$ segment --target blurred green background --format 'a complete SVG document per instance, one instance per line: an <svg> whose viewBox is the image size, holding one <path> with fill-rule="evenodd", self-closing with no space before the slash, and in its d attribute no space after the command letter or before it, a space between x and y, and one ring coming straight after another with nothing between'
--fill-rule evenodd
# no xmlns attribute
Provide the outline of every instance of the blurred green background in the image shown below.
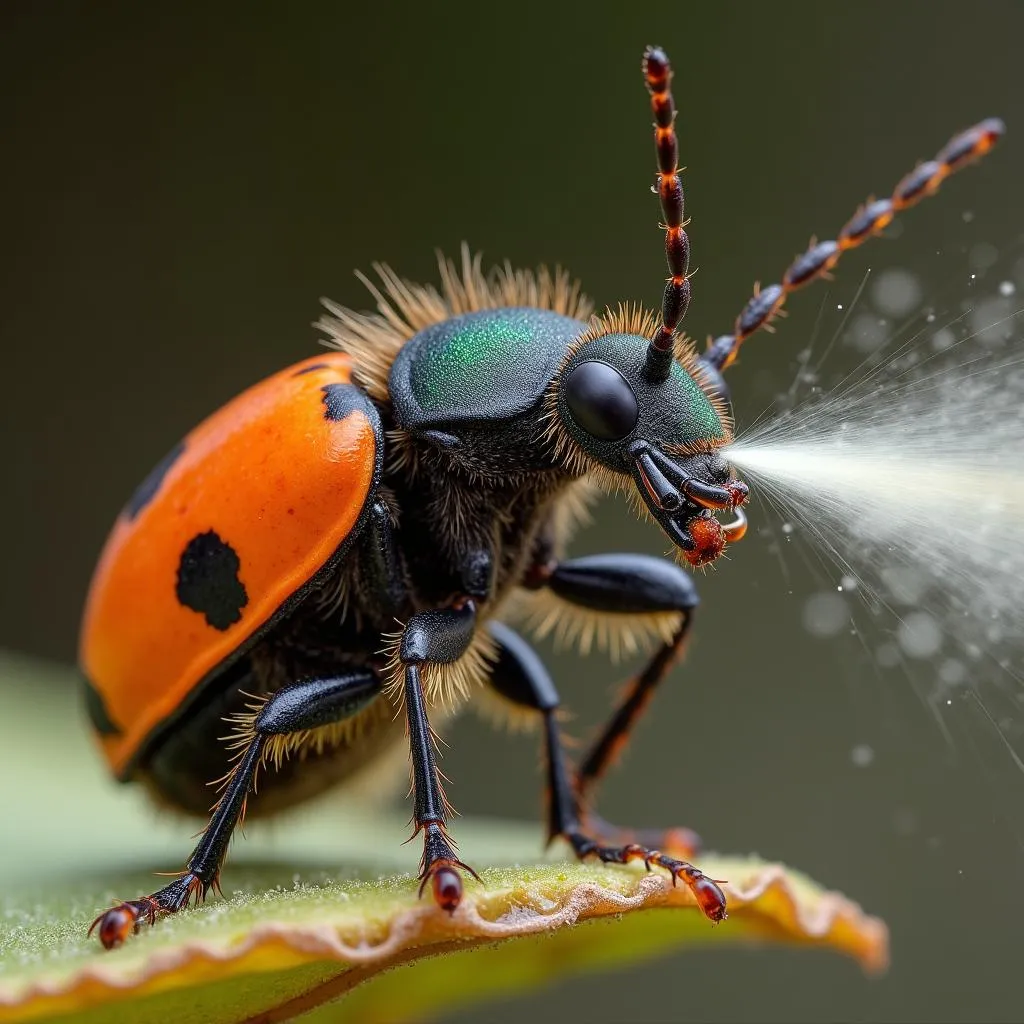
<svg viewBox="0 0 1024 1024"><path fill-rule="evenodd" d="M787 387L819 312L832 332L868 267L904 266L955 309L972 247L987 242L1010 259L1021 251L1024 100L1019 71L1024 5L948 2L827 4L351 5L226 6L5 3L0 11L0 171L3 493L0 646L70 663L79 611L94 559L117 510L155 460L198 420L251 381L315 351L319 295L361 308L369 303L350 270L384 259L413 280L434 280L434 247L453 252L464 238L495 260L568 265L598 302L658 299L663 272L649 112L638 66L644 44L659 42L672 56L694 261L699 268L687 327L698 337L726 330L756 279L773 280L814 231L826 238L872 189L880 194L956 130L992 113L1007 119L1011 134L996 157L952 182L889 237L845 258L835 285L800 297L779 333L752 341L731 381L741 426ZM1024 878L1024 776L966 704L944 710L950 743L929 712L921 681L872 663L877 635L814 639L801 626L807 596L835 586L838 575L796 544L778 550L778 533L763 516L749 540L703 582L698 637L603 796L602 811L623 823L692 825L716 850L753 851L794 864L890 921L895 967L882 981L865 981L852 964L808 952L694 953L625 973L582 979L464 1017L497 1021L546 1020L1022 1020L1024 1005L1017 968ZM460 812L530 818L539 812L537 754L532 741L499 735L470 715L453 728L443 764ZM619 673L600 660L551 659L580 736L602 717ZM608 501L576 548L663 551L663 539Z"/></svg>

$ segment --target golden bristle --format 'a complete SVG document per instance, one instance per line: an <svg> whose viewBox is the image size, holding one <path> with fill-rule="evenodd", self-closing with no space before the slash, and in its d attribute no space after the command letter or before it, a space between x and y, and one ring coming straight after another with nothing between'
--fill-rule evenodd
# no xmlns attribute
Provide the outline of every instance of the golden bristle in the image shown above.
<svg viewBox="0 0 1024 1024"><path fill-rule="evenodd" d="M682 623L682 612L674 611L640 614L603 613L573 605L563 600L549 590L518 591L506 606L503 616L515 621L538 641L551 636L557 649L573 649L584 656L596 651L607 652L613 662L652 649L657 643L670 643Z"/></svg>
<svg viewBox="0 0 1024 1024"><path fill-rule="evenodd" d="M348 353L354 361L354 378L376 400L388 399L388 375L397 353L410 338L423 329L463 313L512 306L524 306L547 310L585 321L592 313L592 302L582 293L579 283L558 266L553 272L542 266L535 271L514 269L508 262L484 274L481 254L473 255L466 244L462 244L460 265L438 254L441 290L405 281L385 264L373 264L380 285L361 274L357 275L376 301L376 313L359 313L323 299L327 312L315 325L327 335L326 345Z"/></svg>
<svg viewBox="0 0 1024 1024"><path fill-rule="evenodd" d="M580 349L589 342L610 334L627 334L650 338L656 334L661 323L660 315L647 309L637 303L620 302L616 308L608 307L602 314L591 317L586 330L572 343L567 358L572 358ZM694 378L700 370L699 357L695 343L685 334L677 334L674 340L673 357Z"/></svg>
<svg viewBox="0 0 1024 1024"><path fill-rule="evenodd" d="M390 719L395 712L385 700L377 700L356 715L338 722L319 727L265 738L259 769L272 764L276 770L291 756L305 757L311 752L320 756L326 750L356 742L368 726ZM231 754L232 766L227 773L213 784L222 794L238 770L245 751L257 737L255 724L270 697L266 695L256 698L241 711L224 719L231 727L230 734L222 738ZM258 778L254 774L252 792L256 791Z"/></svg>
<svg viewBox="0 0 1024 1024"><path fill-rule="evenodd" d="M420 667L420 680L428 709L439 708L449 713L477 694L489 679L491 667L497 658L497 645L488 632L482 628L477 630L464 654L456 661L442 664L427 662ZM391 706L400 711L404 708L404 666L399 657L402 632L386 635L387 644L381 653L387 657L385 694Z"/></svg>
<svg viewBox="0 0 1024 1024"><path fill-rule="evenodd" d="M602 314L592 316L585 331L575 340L569 350L568 357L574 356L579 349L589 342L610 334L629 334L650 337L657 331L660 321L658 316L637 303L620 302L616 308L607 307Z"/></svg>
<svg viewBox="0 0 1024 1024"><path fill-rule="evenodd" d="M517 704L501 695L498 691L491 687L482 689L472 705L473 710L489 725L494 728L507 731L512 734L523 734L535 732L543 720L542 714L533 708Z"/></svg>

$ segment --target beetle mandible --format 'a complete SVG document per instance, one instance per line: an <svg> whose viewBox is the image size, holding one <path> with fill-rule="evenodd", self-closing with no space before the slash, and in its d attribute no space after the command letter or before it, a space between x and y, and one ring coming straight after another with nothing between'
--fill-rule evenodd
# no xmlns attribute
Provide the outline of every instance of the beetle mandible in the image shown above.
<svg viewBox="0 0 1024 1024"><path fill-rule="evenodd" d="M415 831L422 834L421 884L451 913L462 899L464 871L449 831L450 813L434 758L432 725L467 701L491 695L540 719L545 753L549 837L567 839L577 855L618 864L640 859L686 885L712 922L727 916L723 890L690 862L696 838L684 829L661 835L615 829L592 811L594 790L685 645L698 599L690 576L676 561L623 553L568 559L563 553L579 507L593 487L626 488L669 537L681 562L703 566L744 535L747 491L719 452L732 439L729 394L722 376L747 338L774 318L791 292L830 271L842 253L884 229L896 213L935 191L947 175L990 150L1005 128L989 119L953 138L938 155L903 178L890 197L862 205L833 241L812 243L773 286L757 289L728 332L700 354L678 331L690 301L689 257L669 61L661 48L647 48L642 66L655 120L657 175L669 272L659 317L624 305L592 318L590 303L567 274L498 269L488 276L464 247L461 266L441 260L441 289L410 284L380 265L374 314L334 307L320 323L334 350L291 367L245 391L185 437L139 487L115 523L91 583L79 644L87 707L104 755L118 779L141 781L161 803L205 817L211 780L220 780L219 798L183 873L151 895L118 904L93 924L106 948L215 888L231 834L245 813L268 815L351 778L401 744L410 750ZM518 606L541 628L632 650L647 641L654 650L588 752L573 769L564 755L556 717L560 696L537 654L505 621Z"/></svg>

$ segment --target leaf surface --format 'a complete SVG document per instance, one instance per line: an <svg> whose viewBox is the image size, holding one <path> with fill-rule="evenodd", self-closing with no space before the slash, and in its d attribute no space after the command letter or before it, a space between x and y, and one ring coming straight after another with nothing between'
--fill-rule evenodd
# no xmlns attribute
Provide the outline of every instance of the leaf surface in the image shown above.
<svg viewBox="0 0 1024 1024"><path fill-rule="evenodd" d="M67 676L61 671L7 658L0 661L0 688L14 699L0 718L0 747L20 771L0 773L0 806L13 824L0 848L0 871L6 882L0 910L0 1021L73 1019L88 1024L114 1019L235 1024L245 1021L357 1021L421 1019L454 1007L529 988L582 970L611 969L690 945L781 943L829 947L876 971L887 963L887 936L884 925L841 896L826 892L796 872L752 858L700 857L701 867L713 877L725 879L731 917L714 927L699 913L688 890L641 866L613 867L541 859L538 829L501 822L459 820L459 837L475 865L488 864L452 918L417 898L414 878L402 871L412 856L395 841L407 827L403 816L371 814L364 808L334 800L332 808L235 846L226 876L227 897L162 920L113 952L85 936L91 918L114 900L134 896L153 888L152 867L176 867L184 832L180 821L155 819L137 792L109 785L92 753L68 686L48 686L46 676Z"/></svg>

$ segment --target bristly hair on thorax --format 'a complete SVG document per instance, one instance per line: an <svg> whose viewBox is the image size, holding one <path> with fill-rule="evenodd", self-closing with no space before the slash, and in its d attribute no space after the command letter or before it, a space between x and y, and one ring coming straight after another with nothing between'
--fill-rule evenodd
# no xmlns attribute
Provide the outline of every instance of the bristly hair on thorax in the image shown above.
<svg viewBox="0 0 1024 1024"><path fill-rule="evenodd" d="M464 242L458 263L438 253L441 288L406 281L385 264L373 264L379 284L360 272L356 274L376 301L376 312L358 312L323 299L327 312L314 325L327 336L324 343L349 355L353 362L353 378L375 401L389 401L389 371L399 351L416 333L460 314L519 305L549 310L586 322L586 328L569 348L565 358L570 360L580 347L593 339L616 332L650 338L657 332L660 317L638 305L622 303L595 316L593 303L569 273L557 266L553 273L543 266L534 271L514 269L508 261L484 273L481 253L474 254ZM547 439L571 473L606 492L625 492L642 518L650 518L647 508L638 498L629 478L608 469L588 458L567 434L558 416L554 381L546 396ZM693 341L680 333L674 343L674 358L706 394L726 430L721 445L731 440L732 422L728 409L705 374ZM395 436L397 459L403 459L402 436ZM683 449L676 454L695 454Z"/></svg>
<svg viewBox="0 0 1024 1024"><path fill-rule="evenodd" d="M388 265L373 264L379 285L358 271L357 275L376 301L376 313L360 313L323 299L327 312L314 325L327 335L326 345L343 351L353 359L353 378L376 401L388 400L388 378L393 361L404 344L418 332L463 313L520 305L549 310L580 320L589 320L594 309L591 300L581 291L580 284L560 267L551 272L544 266L535 271L514 269L507 261L485 274L482 268L482 253L473 254L466 243L462 244L460 265L438 253L441 288L416 284L400 278Z"/></svg>

